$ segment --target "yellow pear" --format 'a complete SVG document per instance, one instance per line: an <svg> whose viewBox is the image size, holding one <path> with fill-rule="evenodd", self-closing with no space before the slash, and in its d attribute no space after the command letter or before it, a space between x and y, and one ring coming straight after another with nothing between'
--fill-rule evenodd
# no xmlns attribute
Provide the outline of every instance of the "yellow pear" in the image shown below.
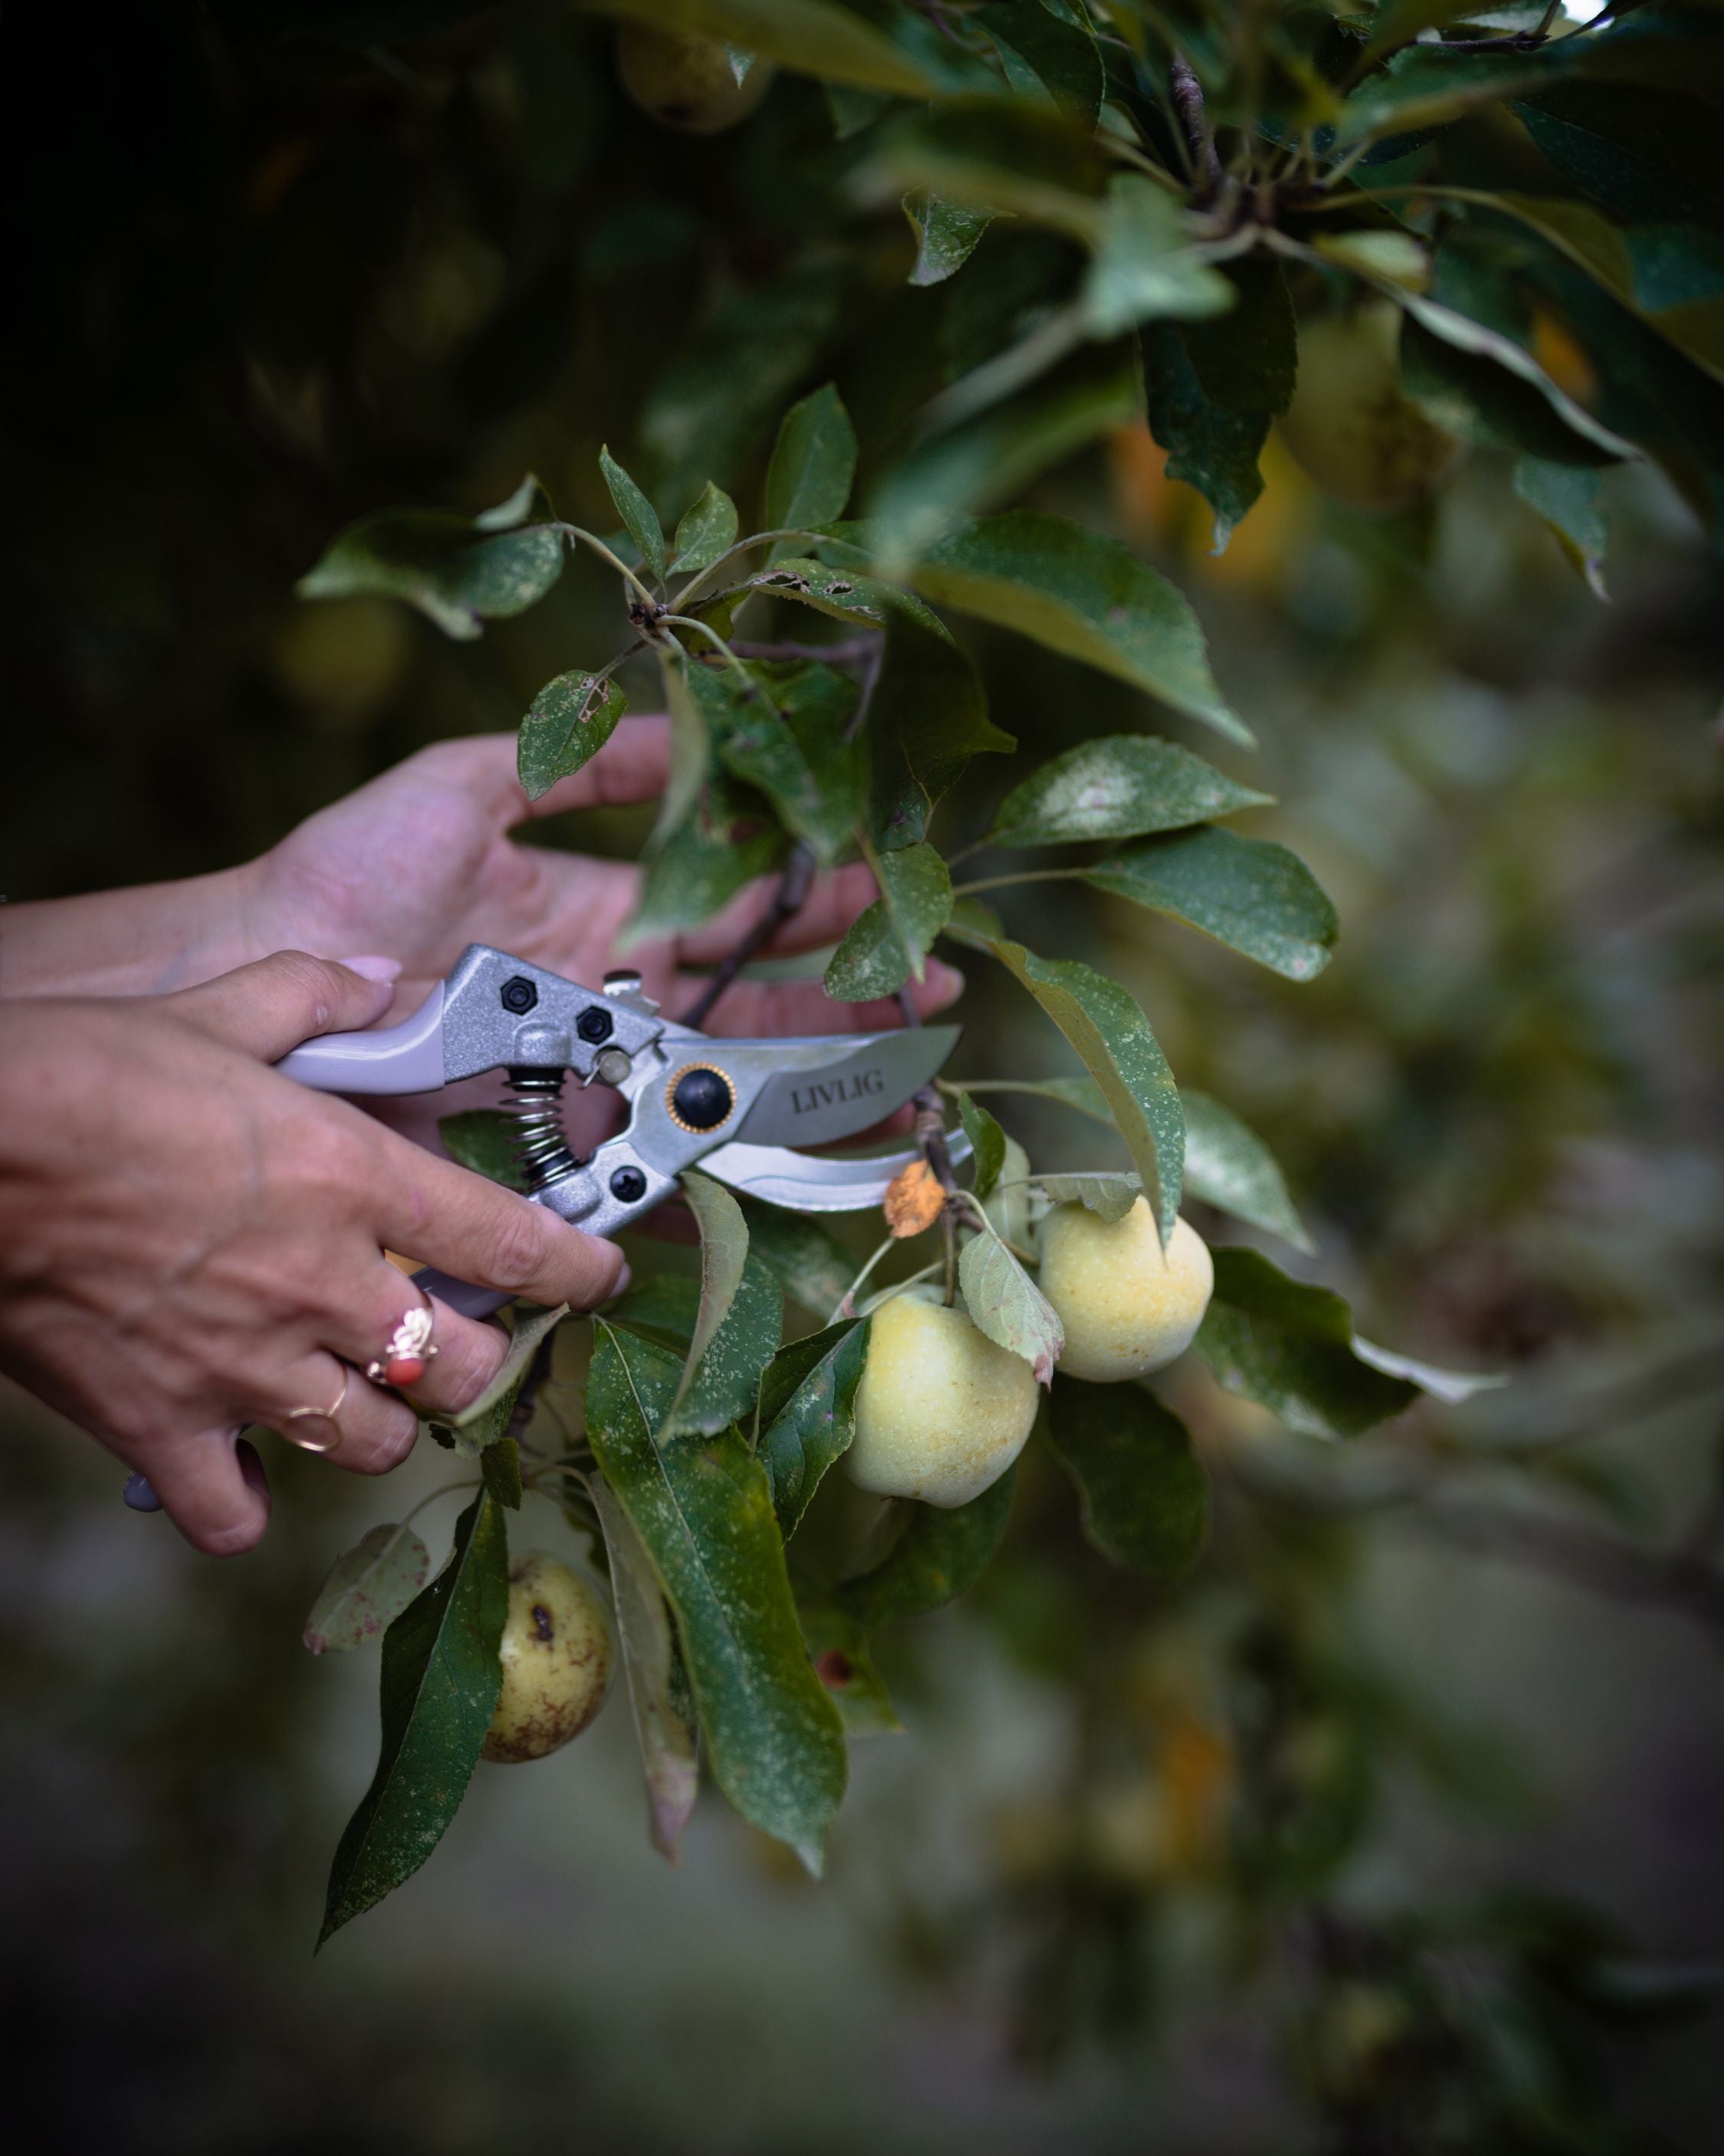
<svg viewBox="0 0 1724 2156"><path fill-rule="evenodd" d="M1210 1253L1202 1239L1183 1219L1177 1219L1165 1252L1147 1199L1140 1195L1123 1218L1110 1223L1080 1204L1060 1204L1041 1226L1039 1286L1061 1320L1065 1338L1058 1368L1069 1375L1095 1383L1139 1378L1172 1362L1190 1344L1208 1304L1214 1281Z"/></svg>
<svg viewBox="0 0 1724 2156"><path fill-rule="evenodd" d="M571 1741L587 1727L604 1702L613 1663L613 1633L603 1599L586 1579L548 1554L531 1552L516 1561L511 1568L509 1609L500 1645L502 1686L481 1756L498 1763L519 1763L544 1757Z"/></svg>
<svg viewBox="0 0 1724 2156"><path fill-rule="evenodd" d="M1398 357L1402 311L1392 300L1377 299L1347 312L1326 315L1301 324L1297 384L1290 408L1279 423L1281 437L1295 459L1324 491L1347 506L1383 514L1405 508L1430 490L1453 466L1465 445L1431 420L1403 391Z"/></svg>
<svg viewBox="0 0 1724 2156"><path fill-rule="evenodd" d="M629 21L618 28L615 49L618 74L629 95L639 108L663 125L695 134L716 133L737 124L754 110L763 97L774 71L772 63L755 58L739 82L731 51L723 44L638 21Z"/></svg>
<svg viewBox="0 0 1724 2156"><path fill-rule="evenodd" d="M981 1493L1002 1476L1022 1450L1036 1415L1039 1392L1029 1363L983 1335L962 1307L947 1307L933 1287L919 1287L893 1296L874 1312L864 1371L855 1399L855 1434L844 1461L849 1480L875 1495L913 1498L945 1509L961 1506Z"/></svg>

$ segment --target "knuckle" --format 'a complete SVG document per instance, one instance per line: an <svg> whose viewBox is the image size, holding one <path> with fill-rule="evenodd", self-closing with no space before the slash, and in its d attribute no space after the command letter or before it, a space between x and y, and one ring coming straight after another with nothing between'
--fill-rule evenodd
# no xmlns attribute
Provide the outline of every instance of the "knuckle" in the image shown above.
<svg viewBox="0 0 1724 2156"><path fill-rule="evenodd" d="M521 1200L501 1211L492 1225L487 1254L487 1285L521 1292L539 1282L551 1259L550 1220L542 1210Z"/></svg>
<svg viewBox="0 0 1724 2156"><path fill-rule="evenodd" d="M400 1466L413 1450L418 1436L418 1420L412 1410L402 1407L391 1417L389 1428L362 1453L355 1456L351 1463L355 1471L368 1476L384 1476Z"/></svg>
<svg viewBox="0 0 1724 2156"><path fill-rule="evenodd" d="M312 1029L327 1026L339 1005L341 991L336 969L326 962L299 950L286 950L274 954L266 963L275 973L282 988L291 998L300 1018Z"/></svg>

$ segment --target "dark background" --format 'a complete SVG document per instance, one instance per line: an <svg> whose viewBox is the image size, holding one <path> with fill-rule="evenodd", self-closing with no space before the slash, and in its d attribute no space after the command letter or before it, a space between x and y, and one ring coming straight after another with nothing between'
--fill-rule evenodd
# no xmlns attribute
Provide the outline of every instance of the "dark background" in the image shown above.
<svg viewBox="0 0 1724 2156"><path fill-rule="evenodd" d="M1356 2139L1357 2076L1402 2071L1372 2015L1483 2030L1460 2084L1528 2089L1510 2148L1716 2147L1721 2114L1715 2013L1635 2033L1574 2025L1589 2141L1549 2130L1526 2005L1470 1915L1498 1894L1560 1893L1660 1966L1724 1955L1724 1693L1714 1631L1614 1577L1405 1507L1357 1525L1222 1498L1215 1553L1176 1596L1123 1586L1081 1548L1048 1470L1025 1473L1008 1554L976 1595L885 1652L909 1735L861 1746L827 1885L816 1890L708 1798L675 1876L645 1846L625 1717L527 1776L487 1773L427 1872L312 1963L322 1869L374 1748L373 1663L311 1661L297 1632L329 1556L397 1502L277 1450L275 1526L255 1557L217 1568L120 1507L112 1463L11 1395L0 1450L1 2035L33 2147L127 2150L462 2149L535 2131L588 2148L1234 2149L1486 2146L1460 2138ZM890 370L946 318L903 285L908 234L832 193L837 154L822 93L785 79L739 135L689 141L652 127L613 89L605 33L552 8L501 8L411 37L382 8L338 42L303 34L319 11L162 5L11 8L0 25L6 392L4 891L31 898L227 865L428 738L514 723L548 674L608 654L622 630L603 579L572 571L542 608L463 647L381 601L300 607L290 588L340 524L391 501L482 508L536 469L567 516L608 526L595 452L607 439L679 510L710 472L747 497L783 404L835 374L877 464L908 389ZM1089 953L1142 995L1179 1076L1217 1092L1275 1144L1319 1244L1309 1272L1350 1293L1371 1336L1464 1367L1514 1372L1491 1428L1583 1431L1541 1466L1533 1494L1570 1527L1668 1545L1708 1502L1719 1394L1720 588L1685 512L1648 473L1614 476L1612 604L1598 606L1482 454L1435 504L1379 524L1326 506L1285 459L1225 557L1143 435L1126 434L1043 483L1040 498L1119 529L1190 592L1261 755L1221 757L1284 804L1254 827L1297 846L1338 901L1343 941L1321 981L1296 989L1152 916L1040 897L1019 916L1042 949ZM1023 642L974 639L1023 759L977 776L951 827L979 824L989 792L1080 734L1181 722ZM1249 1769L1238 1707L1247 1605L1294 1669L1309 1846L1255 1853L1229 1810ZM965 1052L975 1073L1067 1067L973 960ZM1024 1102L1009 1122L1046 1165L1097 1162L1101 1134ZM1413 1993L1383 1937L1408 1916L1450 1928ZM632 850L639 819L570 819L547 842ZM416 1496L443 1479L418 1459L398 1479Z"/></svg>

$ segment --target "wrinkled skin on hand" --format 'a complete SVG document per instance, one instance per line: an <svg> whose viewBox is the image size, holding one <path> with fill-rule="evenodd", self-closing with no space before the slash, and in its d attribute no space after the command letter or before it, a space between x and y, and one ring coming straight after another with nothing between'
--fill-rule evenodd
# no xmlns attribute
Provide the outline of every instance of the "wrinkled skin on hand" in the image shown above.
<svg viewBox="0 0 1724 2156"><path fill-rule="evenodd" d="M13 1001L0 1032L0 1365L148 1476L172 1520L198 1548L218 1555L248 1548L262 1536L269 1507L260 1463L236 1435L249 1423L281 1427L294 1407L331 1408L346 1379L335 1464L363 1474L387 1471L411 1450L418 1423L413 1407L362 1375L419 1294L382 1254L403 1245L458 1275L549 1303L589 1306L613 1292L623 1267L616 1248L386 1131L346 1102L305 1090L268 1066L303 1037L370 1023L389 998L389 984L300 953L282 953L192 990L161 998ZM438 1353L412 1393L418 1406L451 1413L478 1396L501 1363L505 1336L437 1306Z"/></svg>

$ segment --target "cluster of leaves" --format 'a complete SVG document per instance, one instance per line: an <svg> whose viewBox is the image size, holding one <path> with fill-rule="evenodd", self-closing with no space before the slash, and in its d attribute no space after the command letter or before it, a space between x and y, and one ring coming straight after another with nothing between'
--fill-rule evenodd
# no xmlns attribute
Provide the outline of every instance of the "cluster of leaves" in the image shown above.
<svg viewBox="0 0 1724 2156"><path fill-rule="evenodd" d="M1691 15L1655 1L1625 21L1553 38L1547 18L1504 33L1460 8L1136 10L1046 0L939 11L706 0L654 13L821 78L858 207L902 208L916 241L907 290L938 298L888 409L866 413L875 456L857 516L858 433L834 384L806 395L782 421L752 534L723 486L696 484L703 406L690 380L663 386L642 419L649 487L605 450L600 465L620 528L601 535L560 519L536 480L483 516L385 511L344 534L302 583L308 596L388 593L462 638L545 597L579 545L618 574L634 643L546 685L521 721L520 777L536 798L598 752L626 708L618 670L636 654L656 659L673 724L673 773L649 845L634 932L672 932L709 918L748 881L793 864L866 860L880 893L829 961L828 992L854 1001L898 993L941 937L997 961L1065 1036L1084 1075L1022 1083L1116 1131L1131 1173L1034 1176L977 1096L1014 1081L972 1080L958 1104L978 1165L959 1276L974 1322L1044 1374L1059 1342L1024 1260L1031 1198L1118 1214L1142 1192L1166 1236L1187 1194L1302 1246L1304 1233L1267 1149L1219 1103L1178 1088L1140 1003L1105 973L1015 940L982 894L1057 879L1173 916L1294 982L1321 970L1337 932L1331 903L1296 855L1228 825L1267 798L1183 747L1143 732L1084 743L1020 779L978 831L936 814L975 756L1010 752L947 611L1036 640L1243 747L1252 737L1218 686L1196 619L1178 591L1117 541L1043 509L1002 506L1099 434L1139 417L1214 510L1219 543L1257 497L1262 445L1296 392L1299 319L1377 301L1398 311L1403 392L1456 436L1516 455L1516 487L1596 574L1599 468L1644 450L1708 516L1716 511L1716 247L1691 187L1678 222L1632 223L1676 196L1667 111L1706 86ZM899 1507L890 1548L865 1568L799 1562L791 1542L849 1436L867 1334L845 1256L818 1230L687 1178L704 1245L699 1291L649 1280L596 1325L579 1378L545 1374L546 1318L524 1325L500 1387L449 1436L484 1477L435 1581L409 1528L380 1530L337 1568L312 1625L318 1644L346 1645L387 1622L379 1774L338 1854L326 1928L367 1907L423 1861L459 1804L495 1697L507 1511L530 1486L555 1495L610 1571L657 1845L674 1855L701 1757L736 1810L816 1867L844 1784L844 1737L895 1725L868 1646L876 1625L936 1608L977 1579L1006 1529L1010 1476L957 1512ZM1343 1301L1245 1249L1223 1250L1198 1351L1221 1385L1308 1436L1349 1439L1454 1382L1361 1342ZM1116 1564L1163 1580L1192 1563L1206 1535L1208 1487L1182 1422L1148 1389L1059 1380L1045 1416L1049 1445L1078 1488L1085 1534ZM1553 175L1545 193L1475 184L1485 118L1509 113ZM747 609L813 621L813 643L744 636ZM1566 388L1547 363L1558 334L1583 363ZM819 1329L782 1342L787 1295ZM985 851L988 872L955 884L952 865ZM744 396L732 345L723 393Z"/></svg>
<svg viewBox="0 0 1724 2156"><path fill-rule="evenodd" d="M1008 937L973 892L1055 876L1167 913L1295 981L1321 970L1337 930L1333 907L1296 855L1218 821L1267 799L1181 747L1147 734L1102 738L1055 757L1014 785L967 847L1020 865L958 886L931 834L935 808L973 753L1012 747L989 721L979 678L928 598L1029 632L1060 652L1106 664L1238 733L1211 686L1198 629L1175 593L1116 542L1054 516L1024 511L967 518L900 580L880 574L866 524L844 523L856 449L844 408L829 385L787 414L767 478L763 529L745 538L731 498L709 483L666 540L653 506L608 452L603 465L623 531L603 539L560 523L531 480L500 510L463 523L384 513L343 536L304 583L307 593L383 589L419 603L454 634L543 595L571 539L592 544L622 574L629 619L659 660L673 717L674 771L649 851L636 927L689 926L800 847L826 865L859 854L881 892L829 959L828 992L848 998L889 995L921 971L938 935L995 957L1063 1033L1088 1075L1056 1081L976 1080L957 1100L976 1161L957 1276L973 1322L1048 1379L1061 1345L1058 1322L1029 1271L1035 1209L1076 1201L1114 1220L1147 1194L1165 1238L1186 1193L1305 1247L1304 1232L1268 1148L1219 1101L1180 1094L1142 1008L1121 986L1075 959L1041 957ZM351 1645L385 1624L383 1756L336 1861L326 1928L362 1911L422 1862L459 1804L495 1702L507 1560L503 1513L536 1487L593 1536L611 1578L657 1845L674 1857L701 1755L736 1809L816 1869L845 1783L844 1735L896 1726L868 1649L876 1625L939 1607L976 1578L1005 1532L1011 1477L953 1512L906 1504L887 1553L859 1573L803 1569L788 1547L825 1475L850 1443L869 1327L846 1254L814 1223L751 1204L693 1173L683 1183L701 1234L701 1281L651 1278L596 1323L578 1387L545 1377L557 1312L525 1318L497 1383L444 1437L483 1476L436 1579L410 1527L378 1528L335 1568L307 1632L313 1646ZM1355 1340L1347 1306L1243 1248L1219 1252L1217 1293L1198 1346L1221 1384L1306 1432L1350 1437L1410 1404L1419 1380ZM1094 1547L1126 1569L1169 1578L1193 1563L1206 1537L1208 1490L1183 1424L1146 1388L1060 1380L1049 1406L1049 1444L1075 1484ZM561 675L536 696L520 732L522 783L538 794L598 752L623 707L609 666ZM1045 1095L1120 1133L1133 1170L1039 1175L977 1097L987 1091ZM839 623L826 646L738 646L738 615L762 596ZM449 1122L444 1136L470 1165L508 1178L506 1118L479 1111ZM787 1296L819 1329L783 1342Z"/></svg>

